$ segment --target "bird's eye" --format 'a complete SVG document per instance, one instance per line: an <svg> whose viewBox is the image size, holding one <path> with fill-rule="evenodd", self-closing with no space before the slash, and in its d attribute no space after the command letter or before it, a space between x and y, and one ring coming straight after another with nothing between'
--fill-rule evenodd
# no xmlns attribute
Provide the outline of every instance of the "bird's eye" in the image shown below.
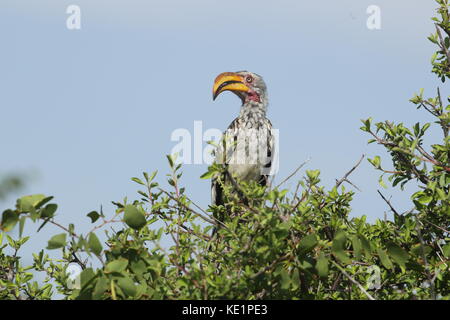
<svg viewBox="0 0 450 320"><path fill-rule="evenodd" d="M253 77L249 76L246 77L246 82L248 83L252 83L253 81Z"/></svg>

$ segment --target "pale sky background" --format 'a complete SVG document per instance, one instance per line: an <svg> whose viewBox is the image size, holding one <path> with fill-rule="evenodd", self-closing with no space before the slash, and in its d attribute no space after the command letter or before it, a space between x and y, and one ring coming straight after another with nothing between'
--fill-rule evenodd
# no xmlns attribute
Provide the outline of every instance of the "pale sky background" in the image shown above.
<svg viewBox="0 0 450 320"><path fill-rule="evenodd" d="M310 161L304 169L321 169L323 185L329 187L356 163L363 153L370 157L380 154L384 160L389 158L380 146L365 144L370 137L360 130L360 119L372 116L377 121L390 120L410 125L433 121L425 112L416 110L408 101L423 86L427 95L433 96L439 84L445 96L447 84L442 85L431 72L430 59L435 47L425 38L434 30L431 20L436 4L429 0L383 0L309 1L287 0L268 1L164 0L71 0L1 0L0 5L0 144L0 174L22 172L31 176L25 189L0 203L0 209L12 207L18 195L40 193L54 196L59 206L56 219L63 224L75 223L79 231L86 232L92 228L87 213L102 206L107 216L114 212L110 200L136 199L138 187L130 178L158 169L160 182L169 171L165 157L176 143L170 141L171 132L179 127L193 130L194 120L202 120L204 128L225 129L238 113L240 102L232 93L223 94L215 103L210 96L215 75L225 71L249 70L262 75L268 85L270 102L268 116L280 133L280 165L279 182L310 156ZM362 191L355 194L352 216L368 215L370 221L383 217L388 208L377 194L379 175L366 160L350 178ZM198 177L207 170L207 165L186 165L182 182L193 200L205 207L210 203L210 182ZM61 231L46 226L21 253L25 257L45 246L50 236ZM410 209L409 198L413 189L403 193L393 189L383 190L400 212ZM382 30L368 30L366 8L373 3L381 8ZM72 4L80 5L82 30L68 30L66 8ZM28 225L25 232L33 235L39 225ZM435 130L429 141L438 141L440 132Z"/></svg>

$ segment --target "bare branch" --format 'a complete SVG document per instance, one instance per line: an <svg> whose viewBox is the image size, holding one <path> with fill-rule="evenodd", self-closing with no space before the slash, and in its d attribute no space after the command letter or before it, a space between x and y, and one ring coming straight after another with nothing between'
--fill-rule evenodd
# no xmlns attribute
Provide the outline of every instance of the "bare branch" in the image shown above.
<svg viewBox="0 0 450 320"><path fill-rule="evenodd" d="M310 157L306 160L295 169L293 173L292 173L282 181L274 188L276 189L280 187L280 186L290 179L305 165L309 162L311 158Z"/></svg>
<svg viewBox="0 0 450 320"><path fill-rule="evenodd" d="M388 205L390 207L391 211L397 215L400 215L395 209L392 205L390 201L391 200L387 200L382 193L378 190L377 191L378 193L381 197Z"/></svg>
<svg viewBox="0 0 450 320"><path fill-rule="evenodd" d="M421 219L421 221L424 221L433 226L441 230L442 231L447 233L450 234L450 231L445 229L446 228L443 228L425 219Z"/></svg>
<svg viewBox="0 0 450 320"><path fill-rule="evenodd" d="M361 189L357 188L357 187L347 179L352 172L360 165L365 156L364 153L354 167L347 172L342 178L338 180L336 178L336 188L338 188L344 181L347 182L355 187L359 190Z"/></svg>

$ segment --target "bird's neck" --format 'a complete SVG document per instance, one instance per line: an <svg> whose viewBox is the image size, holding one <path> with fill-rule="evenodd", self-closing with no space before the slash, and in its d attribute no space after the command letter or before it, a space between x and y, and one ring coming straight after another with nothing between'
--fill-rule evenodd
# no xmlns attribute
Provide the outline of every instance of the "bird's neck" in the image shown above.
<svg viewBox="0 0 450 320"><path fill-rule="evenodd" d="M261 118L265 118L266 116L267 109L268 103L267 99L263 99L260 101L255 101L251 100L247 101L244 102L241 108L239 117L244 119L257 118L255 119Z"/></svg>

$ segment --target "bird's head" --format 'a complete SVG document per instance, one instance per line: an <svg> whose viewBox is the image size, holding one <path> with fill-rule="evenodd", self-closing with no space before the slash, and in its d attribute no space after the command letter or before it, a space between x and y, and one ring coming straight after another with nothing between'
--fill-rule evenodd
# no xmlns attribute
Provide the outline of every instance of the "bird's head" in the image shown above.
<svg viewBox="0 0 450 320"><path fill-rule="evenodd" d="M246 71L240 71L238 72L225 72L218 75L214 81L213 92L213 100L215 100L220 93L227 91L231 91L241 98L243 104L254 102L259 103L266 103L266 86L262 77L254 73Z"/></svg>

